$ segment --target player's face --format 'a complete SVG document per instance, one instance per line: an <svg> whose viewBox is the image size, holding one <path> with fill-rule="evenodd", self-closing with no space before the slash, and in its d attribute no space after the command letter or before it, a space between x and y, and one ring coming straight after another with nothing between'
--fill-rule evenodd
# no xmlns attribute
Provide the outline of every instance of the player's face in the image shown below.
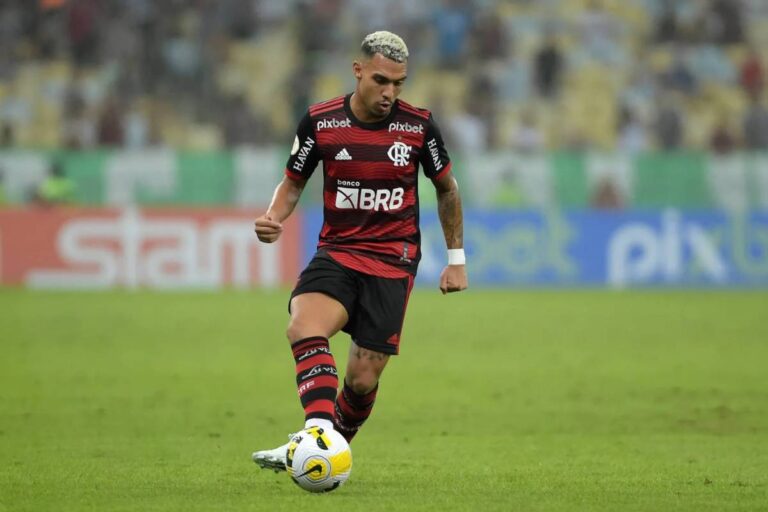
<svg viewBox="0 0 768 512"><path fill-rule="evenodd" d="M400 94L407 74L407 64L393 61L377 53L372 58L354 62L353 68L354 74L358 80L356 92L369 118L362 121L373 121L385 118L390 112L394 102Z"/></svg>

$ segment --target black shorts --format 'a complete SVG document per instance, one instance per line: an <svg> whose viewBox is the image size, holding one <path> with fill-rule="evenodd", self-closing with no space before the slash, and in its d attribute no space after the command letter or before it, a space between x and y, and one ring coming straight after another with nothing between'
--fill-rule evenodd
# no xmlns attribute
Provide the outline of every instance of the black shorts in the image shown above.
<svg viewBox="0 0 768 512"><path fill-rule="evenodd" d="M413 277L399 278L385 278L366 274L344 267L326 254L317 253L301 274L295 288L291 294L291 298L304 293L319 292L334 298L344 306L348 314L349 320L342 330L350 335L355 343L364 348L383 353L394 355L399 354L399 344L407 303L413 283Z"/></svg>

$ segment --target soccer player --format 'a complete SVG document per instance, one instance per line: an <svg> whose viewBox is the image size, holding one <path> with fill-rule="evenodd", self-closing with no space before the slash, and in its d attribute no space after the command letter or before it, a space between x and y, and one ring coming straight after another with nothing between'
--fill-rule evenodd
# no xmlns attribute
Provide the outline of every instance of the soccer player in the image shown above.
<svg viewBox="0 0 768 512"><path fill-rule="evenodd" d="M319 162L323 161L324 219L316 254L300 276L289 302L290 319L287 334L296 364L298 394L305 413L305 425L337 430L350 442L370 414L376 398L379 380L390 356L398 353L406 306L421 255L417 182L420 165L436 187L438 212L448 251L448 263L441 274L439 288L445 294L467 288L463 242L462 208L458 188L439 129L428 110L418 108L398 99L407 75L408 50L400 36L382 30L364 37L359 58L351 66L357 83L353 93L313 105L300 122L283 178L266 212L255 220L255 232L261 242L272 243L282 234L282 222L292 213L306 184ZM327 340L341 330L349 334L352 341L344 380L340 392L335 362ZM274 449L254 452L253 459L262 469L285 470L287 444Z"/></svg>

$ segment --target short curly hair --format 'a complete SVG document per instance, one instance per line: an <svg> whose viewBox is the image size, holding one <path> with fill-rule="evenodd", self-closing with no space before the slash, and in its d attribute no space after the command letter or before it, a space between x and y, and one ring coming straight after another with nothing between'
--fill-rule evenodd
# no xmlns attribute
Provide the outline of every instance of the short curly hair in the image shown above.
<svg viewBox="0 0 768 512"><path fill-rule="evenodd" d="M361 49L364 55L368 57L372 57L377 53L395 62L402 63L408 59L409 54L407 46L401 37L389 31L379 31L366 35L362 42Z"/></svg>

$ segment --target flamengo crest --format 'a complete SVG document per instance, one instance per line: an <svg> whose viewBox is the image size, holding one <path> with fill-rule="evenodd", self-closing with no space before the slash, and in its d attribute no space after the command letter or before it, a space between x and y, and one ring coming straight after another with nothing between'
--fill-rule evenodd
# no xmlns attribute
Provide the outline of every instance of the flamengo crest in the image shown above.
<svg viewBox="0 0 768 512"><path fill-rule="evenodd" d="M411 149L412 147L402 142L397 141L389 149L387 153L388 157L393 161L395 167L403 167L408 166Z"/></svg>

